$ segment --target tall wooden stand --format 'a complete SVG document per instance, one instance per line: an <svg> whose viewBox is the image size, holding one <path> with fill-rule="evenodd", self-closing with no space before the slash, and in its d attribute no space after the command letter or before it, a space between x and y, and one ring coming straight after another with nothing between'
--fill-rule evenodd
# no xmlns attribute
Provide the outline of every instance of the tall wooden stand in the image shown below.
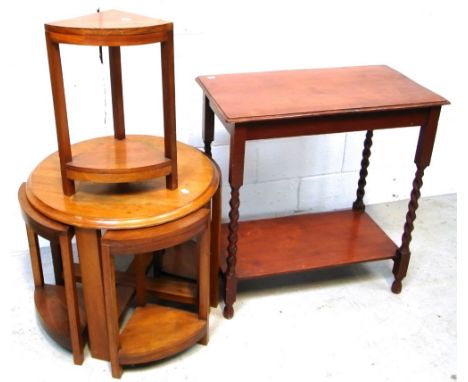
<svg viewBox="0 0 468 382"><path fill-rule="evenodd" d="M176 189L178 184L177 167L175 100L173 34L173 23L143 16L112 10L72 19L45 24L46 39L54 107L63 192L69 196L75 194L75 180L105 183L117 183L136 182L159 177L166 177L166 187L171 190ZM114 129L114 138L107 140L103 146L91 152L85 153L78 157L73 153L70 140L65 92L60 52L60 44L99 46L107 46L109 50L109 59ZM165 143L163 151L157 151L140 140L126 140L123 99L121 52L121 46L149 44L161 43L161 57Z"/></svg>

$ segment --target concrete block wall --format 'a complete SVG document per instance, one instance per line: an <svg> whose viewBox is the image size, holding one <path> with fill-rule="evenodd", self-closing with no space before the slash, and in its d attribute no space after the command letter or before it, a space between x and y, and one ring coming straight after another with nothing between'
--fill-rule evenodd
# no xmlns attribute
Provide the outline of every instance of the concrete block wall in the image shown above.
<svg viewBox="0 0 468 382"><path fill-rule="evenodd" d="M244 185L241 189L241 203L240 207L241 219L285 215L310 211L317 212L349 208L355 199L365 136L365 131L351 133L252 141L247 142L246 148ZM415 169L413 161L419 128L379 130L374 133L366 191L365 202L369 204L409 198ZM226 219L229 208L230 189L228 181L229 144L213 145L213 158L219 163L223 176L223 218ZM404 149L401 149L401 140L405 142Z"/></svg>

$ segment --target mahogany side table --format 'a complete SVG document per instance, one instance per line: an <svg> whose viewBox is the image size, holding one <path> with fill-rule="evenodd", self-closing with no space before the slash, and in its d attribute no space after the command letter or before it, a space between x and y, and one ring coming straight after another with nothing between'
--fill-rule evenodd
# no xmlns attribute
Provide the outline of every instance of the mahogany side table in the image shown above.
<svg viewBox="0 0 468 382"><path fill-rule="evenodd" d="M377 260L390 259L394 260L393 273L395 278L391 290L398 294L402 288L402 280L406 275L410 257L410 244L424 170L430 163L441 107L449 103L446 99L421 86L387 66L362 66L357 67L200 76L197 81L204 91L203 134L206 154L211 156L211 144L214 139L214 112L230 134L229 182L231 190L229 221L223 232L225 243L221 255L225 260L225 298L224 317L233 317L238 280L318 268ZM316 214L309 214L253 221L239 222L239 191L243 183L245 143L250 140L359 131L367 131L365 139L356 199L350 210ZM373 129L420 126L415 158L416 169L400 247L396 245L365 212L364 196Z"/></svg>

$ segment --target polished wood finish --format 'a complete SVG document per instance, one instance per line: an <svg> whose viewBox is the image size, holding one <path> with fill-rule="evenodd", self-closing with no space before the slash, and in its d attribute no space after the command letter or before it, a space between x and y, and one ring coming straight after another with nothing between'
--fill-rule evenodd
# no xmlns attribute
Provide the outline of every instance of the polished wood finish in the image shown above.
<svg viewBox="0 0 468 382"><path fill-rule="evenodd" d="M129 365L149 362L169 357L178 353L183 349L187 349L199 341L205 334L207 329L207 325L206 321L200 319L197 314L177 309L161 306L149 304L143 308L137 308L120 335L119 362L123 365ZM112 376L118 377L118 373Z"/></svg>
<svg viewBox="0 0 468 382"><path fill-rule="evenodd" d="M266 120L277 120L283 118L293 118L329 115L356 112L385 111L424 107L439 106L448 103L444 98L421 86L394 70L386 66L359 66L355 67L281 71L256 73L228 74L197 77L197 82L201 85L215 110L223 122L230 124Z"/></svg>
<svg viewBox="0 0 468 382"><path fill-rule="evenodd" d="M206 344L208 337L210 247L209 232L210 210L203 208L178 220L154 227L126 230L109 230L103 236L101 241L108 338L113 377L119 378L122 373L121 365L145 363L175 354L199 341ZM137 304L142 306L136 310L120 334L116 303L116 280L114 262L112 257L133 254L137 257L185 242L196 236L197 245L198 281L198 315L179 310L146 305L145 296L144 277L140 278L143 282L143 288L137 288ZM136 271L145 272L146 268L142 265L136 267Z"/></svg>
<svg viewBox="0 0 468 382"><path fill-rule="evenodd" d="M114 138L120 140L125 139L125 123L123 101L122 69L121 68L121 50L119 46L115 47L109 47L109 59L110 73L112 97L114 132ZM133 166L125 166L130 168Z"/></svg>
<svg viewBox="0 0 468 382"><path fill-rule="evenodd" d="M357 198L353 204L353 210L365 211L365 206L363 201L365 193L366 179L368 174L369 160L371 153L372 139L374 131L370 130L366 132L366 137L364 143L364 148L362 154L361 169L359 175L358 188L356 194Z"/></svg>
<svg viewBox="0 0 468 382"><path fill-rule="evenodd" d="M236 277L242 279L247 279L320 268L331 267L340 265L393 258L397 247L366 213L345 210L332 212L300 215L269 219L264 219L240 222L238 229L239 240L237 244L237 258ZM223 258L227 258L227 237L228 225L223 225L224 240L222 254ZM314 243L306 246L305 243Z"/></svg>
<svg viewBox="0 0 468 382"><path fill-rule="evenodd" d="M41 287L34 290L34 299L37 315L43 328L53 340L63 347L73 352L73 345L71 341L70 330L71 328L69 320L68 308L64 286L45 284ZM79 331L78 335L84 337L86 325L86 318L85 311L83 307L83 299L81 289L77 288L79 320L78 325ZM73 355L74 363L79 365L83 363L84 358L81 350Z"/></svg>
<svg viewBox="0 0 468 382"><path fill-rule="evenodd" d="M121 140L114 139L113 137L103 137L95 139L88 146L88 150L79 154L75 154L72 160L66 166L66 172L69 179L107 183L117 183L134 182L144 179L149 179L169 175L172 170L172 162L164 156L164 150L160 150L159 145L147 140L145 136L135 136L133 135Z"/></svg>
<svg viewBox="0 0 468 382"><path fill-rule="evenodd" d="M74 363L82 364L84 357L83 353L84 343L83 333L86 325L85 315L79 304L73 269L73 260L71 242L73 234L73 229L50 219L42 215L32 207L27 198L24 182L20 187L18 193L18 198L27 231L30 255L35 287L34 296L37 310L42 323L48 334L64 347L72 350ZM62 261L64 282L65 286L45 284L43 274L40 250L38 242L38 235L50 241L58 244Z"/></svg>
<svg viewBox="0 0 468 382"><path fill-rule="evenodd" d="M138 45L163 41L167 39L167 34L171 32L173 27L172 23L162 20L134 14L117 10L107 10L88 15L60 21L50 22L45 24L45 29L52 41L59 43L64 43L78 45L113 46L117 46Z"/></svg>
<svg viewBox="0 0 468 382"><path fill-rule="evenodd" d="M202 138L204 142L204 150L207 156L212 157L211 146L214 139L214 115L210 108L209 99L205 96L203 96L203 119L202 119L204 127L202 133Z"/></svg>
<svg viewBox="0 0 468 382"><path fill-rule="evenodd" d="M211 251L212 257L210 263L210 278L211 282L210 287L210 303L211 307L218 307L219 293L220 267L221 238L221 219L222 197L222 180L220 177L220 182L217 190L212 199L211 214L211 225L210 229L211 239ZM213 163L216 167L218 172L221 173L221 171L216 163L213 160Z"/></svg>
<svg viewBox="0 0 468 382"><path fill-rule="evenodd" d="M362 66L346 68L318 69L258 73L228 74L204 76L196 78L204 93L203 122L203 134L206 152L210 155L211 151L210 145L214 138L214 112L230 133L230 148L229 181L231 189L229 220L227 232L227 253L225 275L225 300L224 317L231 318L234 312L233 307L236 298L237 280L242 277L236 270L243 267L237 263L239 245L243 247L243 237L238 235L239 227L239 195L243 182L245 144L246 140L263 139L368 130L365 145L356 201L353 208L357 211L364 211L363 196L373 130L399 127L420 126L420 134L414 162L418 169L415 179L401 246L392 257L395 262L394 270L395 280L392 290L397 293L401 288L401 280L405 276L409 261L409 247L423 170L430 162L441 106L449 103L446 99L421 86L387 66ZM341 261L335 257L335 263L346 263L346 251ZM303 242L304 248L316 244L308 240ZM309 269L316 267L312 259L308 265ZM258 265L258 275L263 266ZM255 259L256 253L249 253ZM245 261L240 253L241 262ZM290 271L294 270L285 266Z"/></svg>
<svg viewBox="0 0 468 382"><path fill-rule="evenodd" d="M168 190L162 178L129 184L113 184L82 182L78 181L75 194L71 198L63 194L60 173L59 154L55 153L43 160L34 170L29 177L26 188L27 197L33 207L51 219L75 227L84 299L88 325L89 347L92 356L101 359L109 359L100 249L101 230L112 229L118 230L137 229L165 224L177 220L211 204L212 226L215 218L219 225L221 213L219 202L210 201L219 191L220 174L215 164L200 151L190 146L178 143L179 174L180 186L177 190ZM147 291L159 297L184 303L195 303L197 294L194 283L162 277L152 281L145 280ZM135 279L130 271L117 273L118 284L124 286L135 287ZM73 149L78 155L96 144L97 139L74 144ZM149 144L153 145L161 151L164 147L164 139L157 137L145 137ZM212 252L210 261L218 262L219 252ZM217 289L219 279L212 279L210 289ZM216 250L220 246L211 244L212 251ZM212 305L216 306L217 301L211 300Z"/></svg>
<svg viewBox="0 0 468 382"><path fill-rule="evenodd" d="M75 180L114 183L135 182L160 177L166 177L166 187L172 190L178 186L177 163L174 64L173 37L173 25L169 22L114 10L110 10L72 19L45 24L47 50L55 114L57 138L60 158L63 193L69 196L75 193ZM61 43L80 45L91 45L108 46L114 122L114 135L115 143L96 147L94 151L77 159L71 148L60 49ZM148 152L149 147L145 147L141 153L138 145L121 143L126 139L124 112L121 55L121 46L161 43L161 57L165 143L163 152Z"/></svg>
<svg viewBox="0 0 468 382"><path fill-rule="evenodd" d="M57 153L50 155L37 166L29 177L26 190L30 201L34 207L50 218L72 226L93 229L99 228L122 229L147 227L161 224L174 220L199 209L209 202L218 189L220 175L213 163L203 153L188 145L178 143L179 169L180 188L173 190L166 189L163 179L154 179L143 182L128 184L102 184L83 182L77 182L77 191L72 199L63 194L61 186L59 158ZM101 142L101 137L72 145L77 156L92 149ZM144 136L143 141L161 151L164 146L164 141L161 137Z"/></svg>
<svg viewBox="0 0 468 382"><path fill-rule="evenodd" d="M193 264L195 264L195 244L192 240L175 247L168 249L161 254L160 269L164 273L196 281L197 277ZM211 226L210 230L211 234L211 254L219 254L221 250L221 202L222 204L221 196L221 178L218 189L212 199L212 207ZM210 291L210 306L217 307L220 297L220 287L219 283L220 277L220 258L217 256L212 256L210 266L210 278L211 282ZM214 160L212 164L216 167L218 172L222 173Z"/></svg>

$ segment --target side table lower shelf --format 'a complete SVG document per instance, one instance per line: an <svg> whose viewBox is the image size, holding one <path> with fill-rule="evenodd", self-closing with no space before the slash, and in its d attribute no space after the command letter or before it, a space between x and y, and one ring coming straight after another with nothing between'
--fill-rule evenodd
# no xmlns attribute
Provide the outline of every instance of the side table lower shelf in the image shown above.
<svg viewBox="0 0 468 382"><path fill-rule="evenodd" d="M396 245L374 221L365 212L349 210L299 215L277 218L239 222L237 249L236 278L241 279L246 279L342 265L363 262L394 258L397 249ZM227 225L223 225L221 261L224 271L226 262L228 229Z"/></svg>
<svg viewBox="0 0 468 382"><path fill-rule="evenodd" d="M197 314L173 308L148 304L144 307L138 307L122 331L120 339L119 360L121 364L131 364L142 363L164 358L171 356L186 349L202 339L207 334L208 324L206 320L199 319ZM150 337L147 333L151 333Z"/></svg>
<svg viewBox="0 0 468 382"><path fill-rule="evenodd" d="M51 285L47 284L42 287L35 288L34 297L37 313L43 328L49 335L53 339L59 344L68 350L72 350L70 335L67 306L64 287L61 285ZM123 286L119 286L117 290L119 313L120 316L127 308L134 294L134 288ZM78 301L80 321L80 330L82 334L86 328L86 314L84 308L83 296L81 288L77 288ZM75 268L79 268L76 264Z"/></svg>

